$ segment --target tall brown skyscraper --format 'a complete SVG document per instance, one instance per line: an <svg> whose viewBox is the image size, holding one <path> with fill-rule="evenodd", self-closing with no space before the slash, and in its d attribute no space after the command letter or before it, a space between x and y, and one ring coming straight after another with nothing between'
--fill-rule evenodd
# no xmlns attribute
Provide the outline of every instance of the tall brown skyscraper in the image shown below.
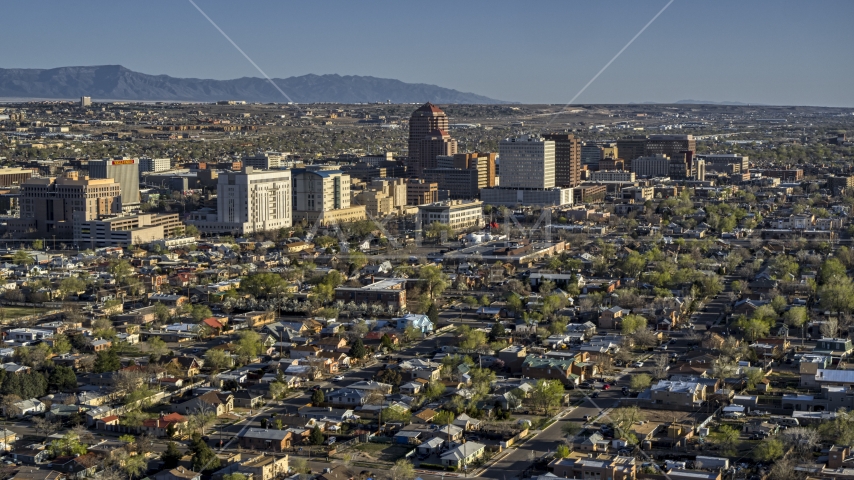
<svg viewBox="0 0 854 480"><path fill-rule="evenodd" d="M435 137L437 132L439 132L439 136L446 135L449 129L447 115L440 109L431 103L428 102L419 108L411 115L409 125L408 154L410 168L412 173L419 176L425 167L422 158L422 148L423 142L428 136ZM457 150L454 146L452 155ZM440 147L434 150L440 150Z"/></svg>
<svg viewBox="0 0 854 480"><path fill-rule="evenodd" d="M625 168L630 171L632 162L635 159L647 155L646 151L646 147L648 140L646 136L639 136L629 136L617 140L617 149L619 157L625 161Z"/></svg>
<svg viewBox="0 0 854 480"><path fill-rule="evenodd" d="M543 137L547 140L555 141L555 185L561 187L568 187L572 188L580 184L581 152L581 144L578 138L571 134L563 133L543 134Z"/></svg>
<svg viewBox="0 0 854 480"><path fill-rule="evenodd" d="M419 159L415 165L414 172L417 176L423 175L424 170L432 168L437 168L437 156L451 156L457 153L457 144L446 131L436 130L424 136L419 144Z"/></svg>

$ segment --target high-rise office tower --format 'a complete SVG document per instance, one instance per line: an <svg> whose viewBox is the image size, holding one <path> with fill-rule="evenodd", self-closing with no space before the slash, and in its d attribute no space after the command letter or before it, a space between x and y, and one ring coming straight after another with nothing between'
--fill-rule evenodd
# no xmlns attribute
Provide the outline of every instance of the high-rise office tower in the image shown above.
<svg viewBox="0 0 854 480"><path fill-rule="evenodd" d="M139 176L140 168L138 159L120 158L113 159L89 160L89 176L93 179L103 179L112 178L121 185L121 201L123 210L139 205L140 201L139 188Z"/></svg>
<svg viewBox="0 0 854 480"><path fill-rule="evenodd" d="M409 164L413 166L412 171L417 172L424 169L417 166L421 161L421 155L422 141L429 135L437 131L446 133L449 129L448 124L448 117L443 111L431 103L428 102L412 113L409 124L408 156L409 160Z"/></svg>
<svg viewBox="0 0 854 480"><path fill-rule="evenodd" d="M555 187L555 142L536 135L525 135L520 137L503 139L500 143L501 175L501 187L512 189L545 189Z"/></svg>
<svg viewBox="0 0 854 480"><path fill-rule="evenodd" d="M448 133L439 129L428 134L420 141L419 148L419 160L417 161L414 173L419 176L427 169L437 168L437 156L451 156L457 153L457 145L456 141L452 139Z"/></svg>
<svg viewBox="0 0 854 480"><path fill-rule="evenodd" d="M555 142L555 184L560 187L574 187L580 184L581 152L581 144L578 138L571 134L564 133L543 134L543 138Z"/></svg>
<svg viewBox="0 0 854 480"><path fill-rule="evenodd" d="M647 141L648 141L646 136L639 136L630 136L617 140L616 144L619 157L625 160L626 166L627 169L631 169L632 161L637 158L647 155L646 150Z"/></svg>
<svg viewBox="0 0 854 480"><path fill-rule="evenodd" d="M166 171L171 168L171 160L168 158L148 158L144 157L139 159L140 171L143 172L157 172Z"/></svg>
<svg viewBox="0 0 854 480"><path fill-rule="evenodd" d="M80 103L80 107L83 108L91 106L91 97L87 96L81 96Z"/></svg>
<svg viewBox="0 0 854 480"><path fill-rule="evenodd" d="M662 154L673 158L686 151L696 152L696 142L693 135L650 135L646 143L645 156Z"/></svg>

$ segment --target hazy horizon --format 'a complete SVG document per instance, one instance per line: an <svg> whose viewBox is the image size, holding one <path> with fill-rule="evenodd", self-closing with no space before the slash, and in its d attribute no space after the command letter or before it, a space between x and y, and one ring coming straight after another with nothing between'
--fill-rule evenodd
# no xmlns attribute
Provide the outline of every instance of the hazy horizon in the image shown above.
<svg viewBox="0 0 854 480"><path fill-rule="evenodd" d="M437 2L414 4L379 1L368 4L334 1L292 5L265 2L242 5L216 0L200 0L196 3L273 79L312 74L359 75L428 84L524 104L562 104L568 102L668 1L593 3L572 2L524 6L503 1ZM854 2L831 0L817 4L789 1L769 1L700 3L675 0L574 103L578 104L673 103L684 100L789 106L854 107L854 95L847 80L854 74L854 66L842 57L854 41L848 20L854 17ZM156 1L139 4L94 1L82 4L47 1L39 3L12 2L5 4L8 22L0 37L11 48L5 51L2 68L52 68L72 66L119 65L144 74L219 80L262 76L189 2Z"/></svg>

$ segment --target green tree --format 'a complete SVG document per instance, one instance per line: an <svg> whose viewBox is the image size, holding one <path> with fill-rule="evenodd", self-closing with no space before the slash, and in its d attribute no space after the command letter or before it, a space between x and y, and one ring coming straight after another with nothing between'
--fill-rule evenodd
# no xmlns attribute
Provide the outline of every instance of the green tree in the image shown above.
<svg viewBox="0 0 854 480"><path fill-rule="evenodd" d="M320 389L314 391L311 397L311 402L313 406L319 406L325 402L325 396L322 390Z"/></svg>
<svg viewBox="0 0 854 480"><path fill-rule="evenodd" d="M427 316L434 325L438 324L439 315L439 311L435 303L431 303L426 313Z"/></svg>
<svg viewBox="0 0 854 480"><path fill-rule="evenodd" d="M820 299L820 304L823 308L840 313L844 312L848 312L854 309L854 285L849 277L843 275L841 276L837 275L824 284L819 287L818 292Z"/></svg>
<svg viewBox="0 0 854 480"><path fill-rule="evenodd" d="M424 389L423 394L426 398L432 401L436 400L445 395L446 389L445 385L443 383L436 381L430 381Z"/></svg>
<svg viewBox="0 0 854 480"><path fill-rule="evenodd" d="M842 277L846 276L846 268L838 258L829 258L820 265L818 279L820 284L824 285L830 283L833 277Z"/></svg>
<svg viewBox="0 0 854 480"><path fill-rule="evenodd" d="M207 318L211 318L213 314L211 310L208 306L200 304L194 304L192 310L191 315L195 322L198 323Z"/></svg>
<svg viewBox="0 0 854 480"><path fill-rule="evenodd" d="M321 445L324 441L324 437L322 432L318 426L315 426L312 430L310 434L309 440L312 445Z"/></svg>
<svg viewBox="0 0 854 480"><path fill-rule="evenodd" d="M238 340L236 344L236 352L238 356L243 363L247 363L260 355L263 351L263 345L261 341L261 336L257 332L250 330L242 330L238 335Z"/></svg>
<svg viewBox="0 0 854 480"><path fill-rule="evenodd" d="M119 370L121 367L121 361L117 352L114 348L109 348L111 349L101 351L97 353L94 365L94 371L97 373L101 373L115 371Z"/></svg>
<svg viewBox="0 0 854 480"><path fill-rule="evenodd" d="M765 337L769 334L770 330L769 324L763 320L753 318L755 319L746 319L738 322L738 326L742 329L745 335L749 340L754 341L759 338Z"/></svg>
<svg viewBox="0 0 854 480"><path fill-rule="evenodd" d="M531 393L532 403L547 412L552 408L559 405L564 395L564 389L562 384L556 380L539 379L535 385Z"/></svg>
<svg viewBox="0 0 854 480"><path fill-rule="evenodd" d="M432 423L436 425L446 425L451 424L455 420L456 416L453 412L446 410L440 410L433 418Z"/></svg>
<svg viewBox="0 0 854 480"><path fill-rule="evenodd" d="M143 455L136 454L138 455L131 455L126 458L122 467L122 470L127 474L130 479L138 478L147 468L147 461Z"/></svg>
<svg viewBox="0 0 854 480"><path fill-rule="evenodd" d="M48 388L55 391L66 392L76 390L78 386L76 374L72 368L59 365L56 365L48 377Z"/></svg>
<svg viewBox="0 0 854 480"><path fill-rule="evenodd" d="M433 301L437 296L441 295L450 283L447 275L442 271L440 267L429 265L420 268L418 273L419 278L426 287L426 291L430 300Z"/></svg>
<svg viewBox="0 0 854 480"><path fill-rule="evenodd" d="M369 354L361 338L356 338L356 339L351 346L349 351L349 355L354 358L361 359L365 358Z"/></svg>
<svg viewBox="0 0 854 480"><path fill-rule="evenodd" d="M621 325L621 330L624 335L630 335L640 330L647 328L647 320L643 317L638 315L630 314L622 318Z"/></svg>
<svg viewBox="0 0 854 480"><path fill-rule="evenodd" d="M570 454L571 453L570 449L567 445L563 444L559 444L561 445L558 445L555 451L555 458L561 459L563 458L567 458Z"/></svg>
<svg viewBox="0 0 854 480"><path fill-rule="evenodd" d="M77 433L69 430L61 439L53 440L48 448L53 456L78 455L84 455L87 451L87 445L81 442L81 440Z"/></svg>
<svg viewBox="0 0 854 480"><path fill-rule="evenodd" d="M205 366L210 368L215 373L230 367L233 365L233 360L227 351L220 349L209 349L205 354Z"/></svg>
<svg viewBox="0 0 854 480"><path fill-rule="evenodd" d="M649 375L644 373L639 374L633 374L630 379L630 388L635 391L642 391L650 387L653 378Z"/></svg>
<svg viewBox="0 0 854 480"><path fill-rule="evenodd" d="M61 355L68 353L71 350L72 346L67 336L63 334L58 334L53 337L53 345L51 349L54 354Z"/></svg>
<svg viewBox="0 0 854 480"><path fill-rule="evenodd" d="M43 250L44 248L44 244L43 240L39 239L37 239L33 241L31 245L32 249L37 250Z"/></svg>
<svg viewBox="0 0 854 480"><path fill-rule="evenodd" d="M150 353L154 356L159 357L166 354L168 350L166 343L160 338L156 336L151 336L146 340L146 344Z"/></svg>
<svg viewBox="0 0 854 480"><path fill-rule="evenodd" d="M264 272L251 275L241 280L240 290L251 295L256 298L275 298L281 295L285 290L287 286L287 282L280 274L269 272Z"/></svg>
<svg viewBox="0 0 854 480"><path fill-rule="evenodd" d="M190 449L192 462L192 467L194 471L203 472L201 471L210 472L219 469L220 465L220 460L209 446L202 439L198 433L193 435L190 445Z"/></svg>
<svg viewBox="0 0 854 480"><path fill-rule="evenodd" d="M396 461L389 471L390 475L390 480L413 480L415 477L415 473L413 464L409 460L401 459Z"/></svg>
<svg viewBox="0 0 854 480"><path fill-rule="evenodd" d="M177 446L176 442L172 441L169 441L166 449L161 455L161 459L164 463L164 467L167 469L171 469L177 467L183 455Z"/></svg>
<svg viewBox="0 0 854 480"><path fill-rule="evenodd" d="M165 323L169 320L171 316L171 312L169 308L165 305L159 302L154 304L154 312L155 316L160 323Z"/></svg>
<svg viewBox="0 0 854 480"><path fill-rule="evenodd" d="M391 338L388 334L384 334L381 338L381 345L385 350L390 351L394 350L394 344Z"/></svg>
<svg viewBox="0 0 854 480"><path fill-rule="evenodd" d="M715 441L725 455L730 456L734 455L739 442L739 431L731 426L724 425L719 428L719 430L715 436Z"/></svg>
<svg viewBox="0 0 854 480"><path fill-rule="evenodd" d="M32 265L35 261L31 255L27 252L22 250L18 250L13 256L12 261L17 265L23 265L27 266Z"/></svg>

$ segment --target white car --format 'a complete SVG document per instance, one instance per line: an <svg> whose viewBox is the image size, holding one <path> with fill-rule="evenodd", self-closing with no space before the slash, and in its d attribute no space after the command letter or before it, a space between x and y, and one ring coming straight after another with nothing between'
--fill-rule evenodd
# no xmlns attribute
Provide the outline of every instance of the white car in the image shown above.
<svg viewBox="0 0 854 480"><path fill-rule="evenodd" d="M333 382L334 381L343 381L345 379L344 376L339 375L337 376L332 377Z"/></svg>
<svg viewBox="0 0 854 480"><path fill-rule="evenodd" d="M639 361L638 362L634 362L633 366L637 368L643 367L644 363Z"/></svg>

